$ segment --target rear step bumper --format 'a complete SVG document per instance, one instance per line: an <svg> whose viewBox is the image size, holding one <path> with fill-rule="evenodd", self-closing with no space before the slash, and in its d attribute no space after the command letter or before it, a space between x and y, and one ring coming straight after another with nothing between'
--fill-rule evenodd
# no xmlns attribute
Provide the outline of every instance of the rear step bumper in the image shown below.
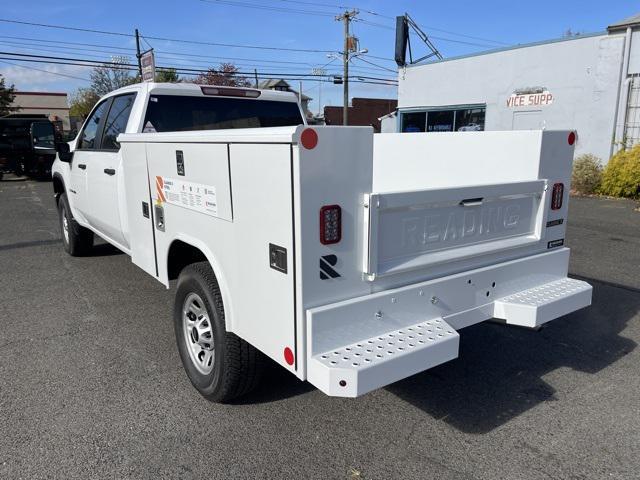
<svg viewBox="0 0 640 480"><path fill-rule="evenodd" d="M459 340L458 329L495 317L515 325L535 327L591 304L592 287L588 283L566 277L569 249L559 250L412 285L307 310L307 380L325 393L332 396L355 397L458 357Z"/></svg>

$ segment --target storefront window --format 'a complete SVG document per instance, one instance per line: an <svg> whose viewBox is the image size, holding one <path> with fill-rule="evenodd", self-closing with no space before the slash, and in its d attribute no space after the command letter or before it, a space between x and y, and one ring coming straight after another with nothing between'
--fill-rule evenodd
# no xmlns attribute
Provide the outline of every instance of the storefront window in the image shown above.
<svg viewBox="0 0 640 480"><path fill-rule="evenodd" d="M485 108L477 108L473 109L456 110L456 131L480 131L484 130Z"/></svg>
<svg viewBox="0 0 640 480"><path fill-rule="evenodd" d="M427 117L427 132L444 132L453 131L455 111L451 110L445 110L443 111L429 111Z"/></svg>
<svg viewBox="0 0 640 480"><path fill-rule="evenodd" d="M436 132L459 131L484 131L486 106L478 106L474 108L456 109L453 107L434 110L415 111L407 112L401 112L401 132Z"/></svg>
<svg viewBox="0 0 640 480"><path fill-rule="evenodd" d="M426 116L426 112L410 112L402 114L402 132L425 132Z"/></svg>

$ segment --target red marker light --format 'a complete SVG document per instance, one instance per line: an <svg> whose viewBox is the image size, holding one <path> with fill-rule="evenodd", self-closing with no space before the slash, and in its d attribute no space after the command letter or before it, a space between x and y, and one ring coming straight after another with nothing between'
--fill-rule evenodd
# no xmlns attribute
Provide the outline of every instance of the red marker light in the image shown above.
<svg viewBox="0 0 640 480"><path fill-rule="evenodd" d="M289 365L293 365L294 363L294 356L293 352L289 347L285 347L284 350L284 356L285 362Z"/></svg>
<svg viewBox="0 0 640 480"><path fill-rule="evenodd" d="M318 136L316 131L310 128L306 128L302 133L300 139L303 147L310 150L316 147L318 142Z"/></svg>
<svg viewBox="0 0 640 480"><path fill-rule="evenodd" d="M576 135L573 131L569 133L568 138L568 144L573 146L576 140Z"/></svg>

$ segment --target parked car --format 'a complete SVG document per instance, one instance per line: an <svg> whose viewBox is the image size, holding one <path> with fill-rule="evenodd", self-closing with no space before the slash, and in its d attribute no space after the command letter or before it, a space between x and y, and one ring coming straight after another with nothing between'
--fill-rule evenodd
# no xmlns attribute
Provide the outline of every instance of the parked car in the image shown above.
<svg viewBox="0 0 640 480"><path fill-rule="evenodd" d="M479 124L475 123L470 123L465 126L460 127L457 131L483 131L483 126Z"/></svg>

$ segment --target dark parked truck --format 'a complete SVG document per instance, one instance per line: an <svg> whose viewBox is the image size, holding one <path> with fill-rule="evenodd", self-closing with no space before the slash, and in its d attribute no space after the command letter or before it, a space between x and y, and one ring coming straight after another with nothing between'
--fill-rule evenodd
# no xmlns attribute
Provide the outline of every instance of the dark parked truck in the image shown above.
<svg viewBox="0 0 640 480"><path fill-rule="evenodd" d="M20 176L24 174L43 177L50 175L52 165L55 158L54 144L56 137L54 124L45 118L37 117L6 117L0 119L0 180L4 173L14 173Z"/></svg>

